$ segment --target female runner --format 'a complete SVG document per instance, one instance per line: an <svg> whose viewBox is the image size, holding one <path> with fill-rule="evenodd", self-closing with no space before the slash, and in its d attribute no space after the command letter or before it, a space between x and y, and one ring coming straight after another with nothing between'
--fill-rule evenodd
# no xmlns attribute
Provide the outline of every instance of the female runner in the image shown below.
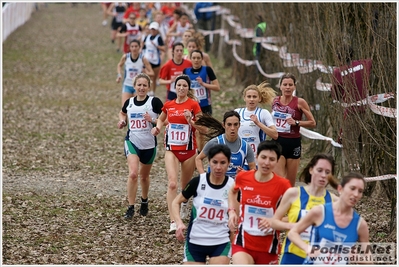
<svg viewBox="0 0 399 267"><path fill-rule="evenodd" d="M177 195L177 185L179 166L181 166L181 189L184 189L194 173L195 167L195 158L197 154L197 148L195 134L196 130L195 125L195 120L202 115L201 109L190 88L190 78L186 75L181 75L176 78L175 83L177 98L164 104L161 114L156 125L151 132L155 136L159 134L162 126L166 120L169 120L164 133L165 137L164 141L165 151L165 165L168 178L167 201L170 218L170 228L169 233L174 234L176 230L175 218L171 212L171 205L173 200ZM184 216L180 216L184 218L187 211L183 210ZM182 205L182 209L187 208Z"/></svg>
<svg viewBox="0 0 399 267"><path fill-rule="evenodd" d="M124 54L121 58L117 66L117 77L116 82L119 83L122 78L121 72L124 65L124 79L122 89L122 105L129 99L135 95L136 91L133 86L133 79L140 73L144 72L148 75L151 76L155 75L148 60L140 54L140 41L135 39L130 42L130 53Z"/></svg>
<svg viewBox="0 0 399 267"><path fill-rule="evenodd" d="M283 197L277 210L271 222L271 227L276 230L290 230L310 209L316 205L328 203L338 200L335 195L326 190L326 186L329 184L336 189L338 184L333 178L335 163L333 158L329 155L323 153L319 153L314 156L303 170L300 176L300 180L302 180L308 185L304 186L293 187L287 190ZM279 264L303 264L306 257L306 252L300 249L296 246L286 237L284 240ZM301 234L302 240L308 243L310 239L311 226ZM285 219L286 214L288 215L288 223Z"/></svg>
<svg viewBox="0 0 399 267"><path fill-rule="evenodd" d="M340 185L338 185L339 199L335 202L313 207L288 233L288 237L291 242L307 253L307 258L303 264L329 264L344 265L349 263L350 254L342 254L347 248L350 252L354 244L359 241L361 245L361 251L366 251L369 246L369 229L367 223L353 208L361 198L363 194L365 186L365 181L363 175L353 172L343 177ZM301 239L300 234L304 232L309 226L313 226L310 244ZM373 264L370 257L371 251L367 254L362 254L363 258L368 260L360 263ZM340 246L342 250L333 252L330 248L336 246Z"/></svg>
<svg viewBox="0 0 399 267"><path fill-rule="evenodd" d="M125 140L125 154L127 158L129 173L127 184L127 190L129 206L124 219L131 219L134 214L134 206L138 185L138 177L140 176L140 181L142 190L140 212L141 216L146 216L148 212L148 195L150 183L150 172L156 153L157 141L155 137L150 134L153 126L156 122L156 118L161 114L161 110L163 106L162 101L155 97L151 97L147 96L150 86L150 77L142 72L134 78L134 85L137 91L137 95L129 99L125 102L119 115L119 119L118 128L121 129L126 126L129 126Z"/></svg>
<svg viewBox="0 0 399 267"><path fill-rule="evenodd" d="M272 106L272 116L278 132L278 141L282 147L282 156L276 168L276 173L290 180L291 186L295 186L296 178L300 161L301 153L301 140L300 127L313 128L317 126L308 104L304 99L294 96L294 92L296 89L296 79L293 74L287 73L281 77L279 84L282 95L274 98ZM306 115L307 120L302 120L302 115Z"/></svg>
<svg viewBox="0 0 399 267"><path fill-rule="evenodd" d="M268 83L264 82L258 85L251 85L245 88L243 92L243 97L246 104L246 108L239 108L235 109L239 114L241 119L238 135L250 145L256 155L256 149L260 142L266 140L267 135L274 140L278 138L278 133L273 121L273 118L268 110L258 107L259 103L266 104L266 103L270 104L275 96L275 91L270 87ZM249 169L247 164L245 164L245 169Z"/></svg>
<svg viewBox="0 0 399 267"><path fill-rule="evenodd" d="M172 204L172 212L177 223L176 238L181 241L185 240L183 231L187 229L179 215L179 207L182 203L187 202L189 198L193 197L193 208L187 232L186 240L184 248L184 263L197 264L205 264L207 260L207 255L209 258L209 264L229 264L230 260L231 251L230 232L228 226L228 217L227 213L228 205L227 193L234 182L232 178L227 176L226 172L230 162L231 152L227 146L219 144L212 147L209 151L210 173L204 173L190 180L186 187L174 200Z"/></svg>
<svg viewBox="0 0 399 267"><path fill-rule="evenodd" d="M290 186L289 181L275 174L273 171L281 155L281 148L279 144L272 140L267 140L260 143L257 149L257 154L258 170L241 171L237 175L235 181L229 192L229 227L231 231L236 232L232 248L232 255L233 264L278 264L279 246L280 233L270 228L269 220L273 215L281 198ZM239 193L240 212L237 211L237 197Z"/></svg>

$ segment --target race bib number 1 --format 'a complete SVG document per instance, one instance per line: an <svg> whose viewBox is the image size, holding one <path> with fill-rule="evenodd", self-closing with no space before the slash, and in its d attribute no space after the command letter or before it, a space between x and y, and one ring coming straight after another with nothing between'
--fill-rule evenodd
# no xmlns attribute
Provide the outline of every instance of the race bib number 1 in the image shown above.
<svg viewBox="0 0 399 267"><path fill-rule="evenodd" d="M269 231L265 232L259 229L259 225L261 217L262 218L272 218L274 213L272 208L268 208L260 207L249 205L245 205L243 229L250 234L256 236L265 236L271 234L272 230L271 228Z"/></svg>

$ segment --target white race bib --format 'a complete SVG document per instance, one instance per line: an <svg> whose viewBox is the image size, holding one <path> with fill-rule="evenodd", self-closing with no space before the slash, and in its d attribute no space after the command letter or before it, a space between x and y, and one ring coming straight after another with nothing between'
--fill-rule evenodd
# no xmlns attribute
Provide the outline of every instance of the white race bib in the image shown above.
<svg viewBox="0 0 399 267"><path fill-rule="evenodd" d="M292 115L291 114L274 111L272 113L273 120L275 125L278 132L282 132L283 133L288 132L288 134L291 130L291 126L287 123L287 119L292 117Z"/></svg>
<svg viewBox="0 0 399 267"><path fill-rule="evenodd" d="M184 145L188 144L190 135L189 132L189 125L187 124L177 124L171 123L170 125L169 123L168 136L168 144L171 145Z"/></svg>
<svg viewBox="0 0 399 267"><path fill-rule="evenodd" d="M203 201L201 206L197 209L197 220L200 220L208 223L215 224L226 224L228 219L226 211L226 206L227 204L224 205L223 200L217 199L212 199L205 197Z"/></svg>
<svg viewBox="0 0 399 267"><path fill-rule="evenodd" d="M256 148L257 144L256 141L257 141L255 137L251 137L245 138L245 137L241 139L245 140L248 143L256 155L257 146Z"/></svg>
<svg viewBox="0 0 399 267"><path fill-rule="evenodd" d="M155 57L155 51L151 49L147 49L146 52L146 58L150 61L152 61Z"/></svg>
<svg viewBox="0 0 399 267"><path fill-rule="evenodd" d="M129 68L128 70L128 74L127 76L131 79L132 79L138 75L138 69L133 68ZM130 85L133 86L133 85L134 84Z"/></svg>
<svg viewBox="0 0 399 267"><path fill-rule="evenodd" d="M261 218L272 218L274 213L272 208L267 208L254 206L246 204L245 206L244 215L243 230L252 235L257 236L264 236L272 234L273 230L271 229L265 232L259 229L259 223Z"/></svg>
<svg viewBox="0 0 399 267"><path fill-rule="evenodd" d="M176 92L175 83L175 78L182 73L174 73L176 74L171 76L171 80L173 81L170 85L170 92Z"/></svg>
<svg viewBox="0 0 399 267"><path fill-rule="evenodd" d="M207 94L206 89L205 87L200 85L198 81L194 80L192 80L191 83L191 87L194 91L197 98L197 99L202 100L207 99Z"/></svg>
<svg viewBox="0 0 399 267"><path fill-rule="evenodd" d="M306 228L306 230L301 233L300 236L303 241L310 241L310 237L312 228L312 226L310 226ZM301 218L303 218L309 211L310 210L301 210Z"/></svg>
<svg viewBox="0 0 399 267"><path fill-rule="evenodd" d="M149 125L151 123L144 119L143 114L144 113L132 113L130 114L129 123L129 128L131 132L138 133L145 132L150 130Z"/></svg>

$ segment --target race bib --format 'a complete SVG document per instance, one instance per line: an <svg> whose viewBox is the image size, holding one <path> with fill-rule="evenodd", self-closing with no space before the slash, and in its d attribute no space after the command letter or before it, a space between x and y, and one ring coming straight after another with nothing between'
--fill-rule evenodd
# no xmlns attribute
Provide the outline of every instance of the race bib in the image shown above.
<svg viewBox="0 0 399 267"><path fill-rule="evenodd" d="M291 130L291 126L287 123L287 119L292 117L292 115L291 114L274 111L272 113L273 120L276 128L278 132L282 132L283 133L288 132L288 134Z"/></svg>
<svg viewBox="0 0 399 267"><path fill-rule="evenodd" d="M254 137L249 137L247 138L241 138L244 140L249 144L254 152L255 154L257 149L256 144L256 138Z"/></svg>
<svg viewBox="0 0 399 267"><path fill-rule="evenodd" d="M138 69L134 68L129 68L128 71L128 76L131 80L132 79L138 75Z"/></svg>
<svg viewBox="0 0 399 267"><path fill-rule="evenodd" d="M172 92L176 92L175 83L175 78L181 74L181 71L180 73L176 73L175 71L175 75L173 75L171 76L171 80L173 81L170 85L170 91Z"/></svg>
<svg viewBox="0 0 399 267"><path fill-rule="evenodd" d="M120 23L124 21L123 20L124 13L117 13L116 20L116 22Z"/></svg>
<svg viewBox="0 0 399 267"><path fill-rule="evenodd" d="M308 226L310 227L306 227L308 228L300 234L301 239L306 242L306 241L310 241L310 237L312 228L312 226ZM301 210L301 218L303 218L309 211L310 210Z"/></svg>
<svg viewBox="0 0 399 267"><path fill-rule="evenodd" d="M197 209L197 213L198 215L197 220L200 220L208 223L215 224L223 224L227 223L227 215L226 210L227 204L223 203L223 200L205 197L201 206Z"/></svg>
<svg viewBox="0 0 399 267"><path fill-rule="evenodd" d="M194 91L197 98L197 99L202 100L207 99L207 95L206 88L200 85L198 81L194 80L192 80L191 83L191 87Z"/></svg>
<svg viewBox="0 0 399 267"><path fill-rule="evenodd" d="M189 140L189 125L185 124L175 124L171 123L170 125L169 123L168 136L168 144L171 145L184 145L188 144Z"/></svg>
<svg viewBox="0 0 399 267"><path fill-rule="evenodd" d="M267 208L254 206L246 204L245 206L244 215L243 229L248 233L255 236L264 236L272 234L273 230L274 229L270 229L266 232L259 229L259 223L261 218L272 218L274 213L272 208Z"/></svg>
<svg viewBox="0 0 399 267"><path fill-rule="evenodd" d="M155 58L155 51L151 49L147 49L146 52L146 58L151 61L152 60Z"/></svg>
<svg viewBox="0 0 399 267"><path fill-rule="evenodd" d="M149 131L149 122L143 118L143 113L132 113L130 114L129 123L129 130L135 133L140 133L144 132Z"/></svg>

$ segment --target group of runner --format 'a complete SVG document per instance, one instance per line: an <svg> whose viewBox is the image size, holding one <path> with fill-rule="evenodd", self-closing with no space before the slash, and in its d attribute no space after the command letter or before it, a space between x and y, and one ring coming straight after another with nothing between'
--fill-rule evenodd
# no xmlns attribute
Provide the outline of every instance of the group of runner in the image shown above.
<svg viewBox="0 0 399 267"><path fill-rule="evenodd" d="M342 245L350 247L357 241L367 244L369 238L367 223L352 209L361 198L365 185L364 177L357 173L349 173L338 186L334 179L334 160L330 155L316 154L300 174L307 186L292 187L291 182L286 176L278 174L277 166L282 159L287 160L301 149L293 146L287 141L280 143L280 126L287 124L298 128L309 120L295 120L297 114L285 113L282 107L295 101L299 103L303 100L293 98L285 105L280 96L274 96L273 102L281 101L277 112L274 108L271 113L264 109L254 108L254 102L261 102L261 95L247 97L258 90L244 90L246 105L243 118L234 110L225 112L222 123L203 112L191 86L192 82L188 75L181 74L174 81L177 97L162 104L159 98L147 95L150 83L148 75L141 73L133 80L138 95L127 100L120 113L118 127L129 126L125 142L125 150L129 167L128 190L130 206L124 217L133 218L137 182L140 178L142 189L140 214L145 216L148 211L149 172L156 153L156 137L164 126L165 165L168 179L167 201L170 219L169 233L175 233L178 239L182 240L186 227L183 221L189 213L188 200L193 197L191 215L187 229L183 262L204 263L209 256L209 263L226 264L232 259L233 264L277 264L280 256L280 264L301 264L310 261L314 246L321 244L325 246ZM280 89L286 98L295 85L294 75L288 74L280 80ZM198 155L196 132L201 132L209 140ZM340 196L336 196L325 190L328 183L337 188ZM289 231L280 250L279 238L281 230ZM263 127L267 127L275 140L265 140ZM246 137L239 136L239 130L246 120L251 120L244 130ZM339 254L327 256L331 263L344 259ZM206 171L202 164L205 154L210 168ZM319 255L313 261L318 263L327 261ZM177 194L179 169L181 193ZM268 115L269 121L261 117L262 111ZM192 178L196 166L200 175ZM253 85L259 90L266 87ZM254 136L249 135L251 127Z"/></svg>
<svg viewBox="0 0 399 267"><path fill-rule="evenodd" d="M334 159L327 154L316 154L299 175L307 185L295 187L301 153L300 127L315 128L316 122L305 99L293 95L296 88L296 77L289 73L283 75L279 82L280 96L265 82L258 85L251 85L243 90L244 107L227 111L220 122L212 116L211 91L220 91L220 85L212 68L208 55L201 50L201 37L191 29L183 29L184 23L176 23L170 36L177 37L173 43L160 42L159 24L153 27L149 38L144 41L146 47L141 47L142 42L134 38L129 43L129 50L122 57L117 68L117 82L122 81L122 67L124 71L122 98L122 108L119 114L118 128L128 127L124 146L129 170L127 189L129 205L124 218L133 219L139 179L141 186L140 215L146 216L149 211L148 198L151 167L157 153L157 136L164 130L165 165L168 184L166 197L170 220L169 232L185 243L183 263L197 263L228 264L231 259L233 264L263 264L344 263L348 261L341 254L328 255L328 262L312 249L316 245L328 247L336 245L352 246L357 240L367 245L369 237L367 223L353 209L361 197L365 187L365 180L361 174L351 173L345 176L339 185L334 178ZM171 45L171 58L161 66L160 50L156 52L159 65L151 64L152 53L160 47ZM168 88L164 102L154 95L157 81ZM325 189L329 183L341 194L336 196ZM288 231L281 249L279 240L281 231ZM271 104L271 112L261 107L260 104ZM188 228L183 222L190 213ZM187 202L193 197L191 209ZM208 160L208 168L204 167L204 160ZM156 67L160 69L158 78L155 71ZM196 168L199 175L193 178Z"/></svg>
<svg viewBox="0 0 399 267"><path fill-rule="evenodd" d="M193 37L195 31L186 11L179 3L142 3L137 2L131 3L106 3L101 3L104 18L103 23L104 27L108 22L108 16L112 16L111 31L111 39L112 43L117 43L117 52L124 51L119 64L121 67L125 62L130 60L126 57L130 53L132 63L137 63L126 71L123 80L126 86L122 88L123 92L134 96L134 89L130 80L138 73L144 72L149 75L152 81L149 94L153 96L159 83L159 78L166 78L160 76L161 66L163 66L167 60L173 60L173 45L176 43L184 43L183 55L185 60L191 57L186 43L188 37ZM201 50L201 41L197 37L190 40L195 43L190 45L190 49L196 49ZM139 43L138 51L143 60L137 58L137 49L133 52L131 46L133 41ZM122 81L122 74L119 66L117 70L118 75L117 82ZM211 65L209 57L206 53L203 55L205 61ZM122 105L126 99L122 96ZM204 38L199 33L198 37Z"/></svg>

